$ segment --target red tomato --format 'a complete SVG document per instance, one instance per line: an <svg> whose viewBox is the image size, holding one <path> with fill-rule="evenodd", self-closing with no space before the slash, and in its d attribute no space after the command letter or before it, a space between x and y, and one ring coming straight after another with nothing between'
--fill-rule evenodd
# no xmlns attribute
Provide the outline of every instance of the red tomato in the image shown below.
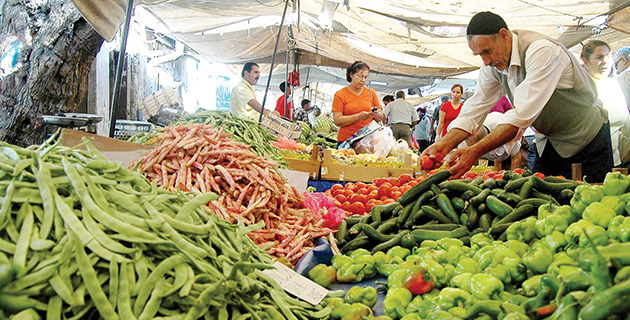
<svg viewBox="0 0 630 320"><path fill-rule="evenodd" d="M340 194L336 196L333 198L341 203L343 203L349 200L347 198L344 194Z"/></svg>
<svg viewBox="0 0 630 320"><path fill-rule="evenodd" d="M407 185L412 187L418 184L419 182L416 180L412 180L408 182Z"/></svg>
<svg viewBox="0 0 630 320"><path fill-rule="evenodd" d="M358 193L362 195L367 195L369 192L367 188L366 187L362 187L364 188L361 188L355 191Z"/></svg>
<svg viewBox="0 0 630 320"><path fill-rule="evenodd" d="M405 184L413 179L410 174L403 174L399 176L398 180L400 181L401 185L404 184Z"/></svg>
<svg viewBox="0 0 630 320"><path fill-rule="evenodd" d="M346 211L350 211L351 207L351 203L348 201L347 201L343 203L342 204L341 208Z"/></svg>
<svg viewBox="0 0 630 320"><path fill-rule="evenodd" d="M558 175L557 177L559 178L566 179L563 175Z"/></svg>
<svg viewBox="0 0 630 320"><path fill-rule="evenodd" d="M393 186L400 186L401 183L400 182L397 178L391 178L387 181Z"/></svg>
<svg viewBox="0 0 630 320"><path fill-rule="evenodd" d="M387 182L387 179L383 178L376 178L372 180L372 184L378 187L379 186L385 182Z"/></svg>
<svg viewBox="0 0 630 320"><path fill-rule="evenodd" d="M349 199L349 201L353 203L355 202L359 202L365 204L367 201L367 199L365 195L359 194L353 194Z"/></svg>
<svg viewBox="0 0 630 320"><path fill-rule="evenodd" d="M356 182L355 185L356 186L355 191L366 187L367 185L363 182Z"/></svg>
<svg viewBox="0 0 630 320"><path fill-rule="evenodd" d="M354 191L349 189L345 189L343 192L343 193L346 197L347 198L349 199L351 196L355 194L355 192Z"/></svg>
<svg viewBox="0 0 630 320"><path fill-rule="evenodd" d="M374 201L374 204L377 205L382 205L383 203L383 201L382 200L378 200L378 199Z"/></svg>
<svg viewBox="0 0 630 320"><path fill-rule="evenodd" d="M353 202L350 207L350 209L349 211L355 214L363 215L366 211L365 205L361 202Z"/></svg>
<svg viewBox="0 0 630 320"><path fill-rule="evenodd" d="M405 193L410 189L412 188L409 186L403 186L405 187L401 187L401 193L403 194Z"/></svg>
<svg viewBox="0 0 630 320"><path fill-rule="evenodd" d="M340 208L342 207L342 203L335 199L333 201L336 207Z"/></svg>
<svg viewBox="0 0 630 320"><path fill-rule="evenodd" d="M337 189L331 192L331 196L334 197L340 194L344 194L345 189Z"/></svg>
<svg viewBox="0 0 630 320"><path fill-rule="evenodd" d="M354 190L355 188L355 184L352 182L348 182L347 184L346 182L345 189L348 190Z"/></svg>
<svg viewBox="0 0 630 320"><path fill-rule="evenodd" d="M387 204L395 202L397 200L395 200L391 198L386 198L388 199L383 200L382 204Z"/></svg>
<svg viewBox="0 0 630 320"><path fill-rule="evenodd" d="M392 199L397 200L402 196L402 193L399 191L394 191L396 192L392 192L390 196Z"/></svg>
<svg viewBox="0 0 630 320"><path fill-rule="evenodd" d="M429 156L424 156L422 159L421 165L422 169L427 170L429 170L433 168L434 162Z"/></svg>
<svg viewBox="0 0 630 320"><path fill-rule="evenodd" d="M370 185L369 186L368 184L367 189L369 192L376 191L378 190L378 187L372 184Z"/></svg>
<svg viewBox="0 0 630 320"><path fill-rule="evenodd" d="M375 191L371 191L367 196L366 194L366 197L368 201L371 200L379 198L378 193L378 191L374 190Z"/></svg>
<svg viewBox="0 0 630 320"><path fill-rule="evenodd" d="M387 183L383 183L379 188L377 192L378 197L380 198L385 197L389 197L389 196L391 193L392 186L389 183L385 182Z"/></svg>
<svg viewBox="0 0 630 320"><path fill-rule="evenodd" d="M444 157L440 152L437 152L434 159L434 162L439 163L441 163Z"/></svg>
<svg viewBox="0 0 630 320"><path fill-rule="evenodd" d="M513 173L517 173L522 175L524 171L524 169L522 168L517 168L511 171L515 172Z"/></svg>
<svg viewBox="0 0 630 320"><path fill-rule="evenodd" d="M332 191L339 189L344 189L343 185L336 183L338 184L333 184L330 189Z"/></svg>
<svg viewBox="0 0 630 320"><path fill-rule="evenodd" d="M545 177L545 174L541 172L537 172L533 174L533 175L538 177L542 179L546 178Z"/></svg>
<svg viewBox="0 0 630 320"><path fill-rule="evenodd" d="M473 181L476 177L477 179L478 174L474 172L469 171L465 173L462 178L465 179L473 179Z"/></svg>

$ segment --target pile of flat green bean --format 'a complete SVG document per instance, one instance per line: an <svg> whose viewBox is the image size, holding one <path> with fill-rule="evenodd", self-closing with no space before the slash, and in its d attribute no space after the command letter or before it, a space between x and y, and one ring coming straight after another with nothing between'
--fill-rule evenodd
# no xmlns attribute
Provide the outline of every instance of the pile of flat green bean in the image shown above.
<svg viewBox="0 0 630 320"><path fill-rule="evenodd" d="M174 124L181 123L205 123L217 129L222 127L225 132L231 134L231 138L238 142L242 142L251 146L253 151L258 155L268 157L279 163L281 167L286 168L287 166L281 154L279 149L271 144L272 141L278 141L277 137L260 127L259 123L233 116L230 112L220 111L197 111L197 112L185 115L180 119L175 119Z"/></svg>
<svg viewBox="0 0 630 320"><path fill-rule="evenodd" d="M88 150L58 146L50 140L40 146L21 148L4 143L0 146L0 319L19 317L55 319L238 319L316 319L329 317L330 309L311 305L291 297L261 270L272 268L270 256L252 242L247 233L263 226L257 225L230 224L207 212L203 204L217 198L211 193L191 195L170 192L150 183L138 173L125 169L120 163L108 161L88 142L84 143Z"/></svg>

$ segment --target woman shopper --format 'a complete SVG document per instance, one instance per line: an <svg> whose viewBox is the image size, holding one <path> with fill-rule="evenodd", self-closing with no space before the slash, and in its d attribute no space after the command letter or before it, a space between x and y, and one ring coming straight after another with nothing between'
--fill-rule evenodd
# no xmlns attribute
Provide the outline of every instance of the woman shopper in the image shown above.
<svg viewBox="0 0 630 320"><path fill-rule="evenodd" d="M352 135L368 124L373 120L380 121L384 121L384 115L376 92L372 89L365 87L370 70L369 66L365 63L361 61L356 61L347 68L346 79L350 84L335 93L333 101L332 112L335 125L339 126L337 140L339 144L352 137Z"/></svg>
<svg viewBox="0 0 630 320"><path fill-rule="evenodd" d="M439 118L439 122L437 132L440 138L446 135L448 128L449 124L459 115L463 102L461 102L461 98L463 93L463 87L459 84L454 84L451 89L451 95L452 99L443 104L440 109Z"/></svg>
<svg viewBox="0 0 630 320"><path fill-rule="evenodd" d="M591 40L584 45L580 56L586 69L592 78L596 85L598 93L598 97L602 102L603 106L608 112L608 116L610 124L611 139L611 143L613 154L613 162L614 166L619 166L630 161L630 131L630 114L627 108L626 99L619 84L614 78L610 77L613 64L613 60L610 47L606 42L599 40Z"/></svg>

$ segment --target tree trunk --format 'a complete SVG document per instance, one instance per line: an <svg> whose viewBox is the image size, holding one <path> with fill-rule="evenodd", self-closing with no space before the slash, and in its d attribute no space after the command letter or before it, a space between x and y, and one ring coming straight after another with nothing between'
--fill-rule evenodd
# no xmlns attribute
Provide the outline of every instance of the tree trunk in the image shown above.
<svg viewBox="0 0 630 320"><path fill-rule="evenodd" d="M2 8L2 29L0 35L0 46L3 56L0 73L0 140L23 146L42 143L45 138L42 116L76 111L83 100L87 98L89 67L104 40L82 17L70 0L42 0L36 1L6 0ZM10 64L5 57L11 48L17 48L15 64L11 70L7 68Z"/></svg>

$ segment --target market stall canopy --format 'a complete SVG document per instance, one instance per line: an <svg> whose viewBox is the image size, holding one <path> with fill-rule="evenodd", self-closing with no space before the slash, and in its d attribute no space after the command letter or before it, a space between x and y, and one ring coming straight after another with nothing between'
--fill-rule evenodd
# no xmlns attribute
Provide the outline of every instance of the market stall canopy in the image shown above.
<svg viewBox="0 0 630 320"><path fill-rule="evenodd" d="M540 32L562 41L569 46L573 46L590 37L597 37L609 43L614 50L626 44L629 21L625 8L630 4L630 0L583 0L536 0L472 1L450 0L437 1L419 0L290 0L288 8L283 30L275 63L285 63L287 51L297 55L299 64L343 68L356 60L364 60L378 73L423 78L442 78L464 73L479 67L481 60L471 54L464 35L466 24L476 12L487 10L500 14L512 29L527 29ZM271 61L285 3L281 0L137 0L135 4L147 10L161 22L165 34L183 42L210 61L241 64L247 61L266 63ZM105 38L111 38L112 33L123 19L124 10L111 8L120 8L120 0L87 1L73 0L86 18ZM604 28L607 15L615 28Z"/></svg>

